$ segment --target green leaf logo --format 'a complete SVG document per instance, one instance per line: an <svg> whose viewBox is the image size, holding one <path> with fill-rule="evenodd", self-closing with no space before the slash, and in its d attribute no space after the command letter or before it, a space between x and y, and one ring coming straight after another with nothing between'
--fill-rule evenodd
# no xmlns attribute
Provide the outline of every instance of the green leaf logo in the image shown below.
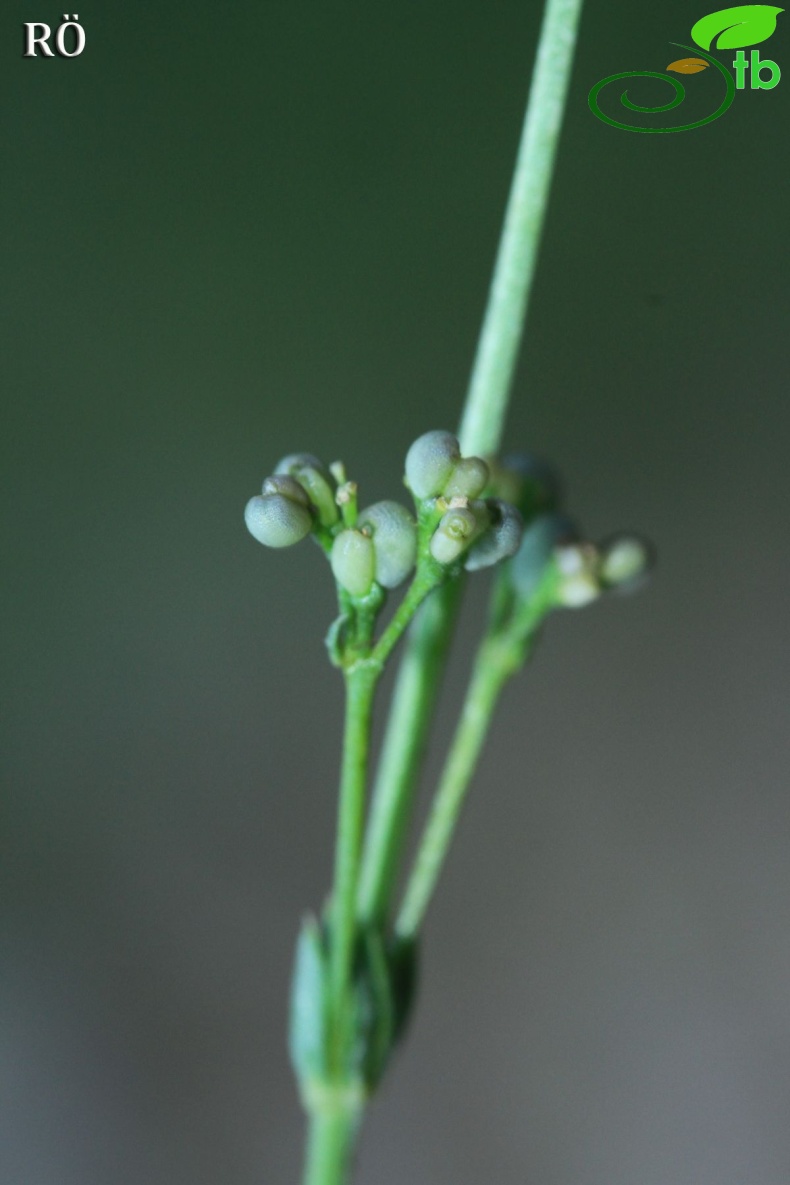
<svg viewBox="0 0 790 1185"><path fill-rule="evenodd" d="M711 47L718 34L715 49L735 49L758 44L768 39L775 32L777 15L785 9L759 4L738 6L718 11L702 18L693 25L691 35L696 44L707 51Z"/></svg>

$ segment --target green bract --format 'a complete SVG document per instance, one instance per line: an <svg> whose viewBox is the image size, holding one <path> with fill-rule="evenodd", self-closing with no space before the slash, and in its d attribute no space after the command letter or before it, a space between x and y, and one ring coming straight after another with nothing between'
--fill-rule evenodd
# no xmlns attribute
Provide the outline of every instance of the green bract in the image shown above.
<svg viewBox="0 0 790 1185"><path fill-rule="evenodd" d="M450 479L456 464L461 458L460 448L457 438L449 432L437 430L423 434L411 446L407 454L405 465L405 475L407 484L416 498L423 499L437 496L443 493L446 482Z"/></svg>
<svg viewBox="0 0 790 1185"><path fill-rule="evenodd" d="M355 529L348 529L340 532L333 542L331 554L331 566L336 579L347 592L356 597L363 597L370 591L374 581L376 560L373 542L369 536Z"/></svg>
<svg viewBox="0 0 790 1185"><path fill-rule="evenodd" d="M359 514L358 525L371 534L375 555L375 579L383 588L394 589L406 579L415 565L417 549L417 532L416 523L404 506L392 500L385 500L370 506Z"/></svg>
<svg viewBox="0 0 790 1185"><path fill-rule="evenodd" d="M253 496L246 505L244 515L247 528L256 540L265 545L276 548L289 546L298 542L311 532L313 524L312 516L307 505L281 493Z"/></svg>
<svg viewBox="0 0 790 1185"><path fill-rule="evenodd" d="M519 546L523 531L523 521L519 512L514 506L501 500L492 498L485 501L492 524L473 543L466 557L465 568L470 571L482 569L514 555Z"/></svg>

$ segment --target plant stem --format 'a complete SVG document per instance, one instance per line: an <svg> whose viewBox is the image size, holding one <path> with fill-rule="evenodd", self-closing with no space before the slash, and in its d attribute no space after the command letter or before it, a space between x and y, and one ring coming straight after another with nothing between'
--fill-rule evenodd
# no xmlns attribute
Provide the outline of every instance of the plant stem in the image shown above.
<svg viewBox="0 0 790 1185"><path fill-rule="evenodd" d="M444 770L437 791L395 926L397 936L410 940L416 936L443 864L470 780L480 754L500 692L511 672L508 666L489 644L484 643L478 654L464 704Z"/></svg>
<svg viewBox="0 0 790 1185"><path fill-rule="evenodd" d="M529 98L501 239L460 429L461 444L464 454L490 454L499 448L533 276L583 0L548 0L540 35ZM435 592L411 627L398 675L374 790L371 820L366 840L360 907L361 917L382 920L387 911L438 691L460 602L461 580Z"/></svg>
<svg viewBox="0 0 790 1185"><path fill-rule="evenodd" d="M496 263L460 431L460 441L463 454L492 454L497 451L502 434L536 263L570 76L582 0L547 0L528 102Z"/></svg>
<svg viewBox="0 0 790 1185"><path fill-rule="evenodd" d="M371 813L366 836L358 902L358 913L363 923L383 923L394 887L416 787L416 775L424 750L433 708L460 598L462 579L457 578L435 591L421 608L411 630L409 644L400 666L373 792Z"/></svg>
<svg viewBox="0 0 790 1185"><path fill-rule="evenodd" d="M506 683L520 669L531 654L541 623L556 601L557 570L550 566L533 596L518 609L507 627L487 634L480 644L459 720L405 891L403 902L395 924L396 934L411 942L416 938L448 852L499 697Z"/></svg>
<svg viewBox="0 0 790 1185"><path fill-rule="evenodd" d="M360 664L345 673L346 705L333 888L331 909L332 929L330 977L333 1012L336 1025L340 1027L352 968L355 931L355 909L363 826L372 705L378 674L375 669Z"/></svg>
<svg viewBox="0 0 790 1185"><path fill-rule="evenodd" d="M309 1129L304 1179L304 1185L346 1185L349 1176L350 1166L360 1115L356 1108L311 1112L309 1119Z"/></svg>

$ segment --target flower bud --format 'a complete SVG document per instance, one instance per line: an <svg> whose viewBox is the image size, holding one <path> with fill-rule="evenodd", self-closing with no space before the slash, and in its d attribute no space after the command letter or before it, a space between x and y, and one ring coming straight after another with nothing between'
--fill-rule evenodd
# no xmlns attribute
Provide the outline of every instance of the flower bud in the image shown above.
<svg viewBox="0 0 790 1185"><path fill-rule="evenodd" d="M489 468L485 461L478 457L467 457L458 461L441 491L446 498L461 497L472 499L479 498L489 481Z"/></svg>
<svg viewBox="0 0 790 1185"><path fill-rule="evenodd" d="M405 507L395 501L385 500L371 506L359 514L358 525L371 534L375 555L375 580L384 588L393 589L404 581L415 566L417 549L417 530L415 522Z"/></svg>
<svg viewBox="0 0 790 1185"><path fill-rule="evenodd" d="M308 506L281 493L272 493L265 495L256 495L248 501L244 514L247 528L256 540L265 545L276 548L289 546L298 542L312 531L313 519Z"/></svg>
<svg viewBox="0 0 790 1185"><path fill-rule="evenodd" d="M465 568L470 571L478 570L492 565L515 554L519 547L523 532L523 521L517 509L509 503L493 498L486 501L492 524L472 544L465 560Z"/></svg>
<svg viewBox="0 0 790 1185"><path fill-rule="evenodd" d="M604 586L622 593L631 593L644 584L654 563L654 555L652 546L647 540L635 535L622 534L610 538L600 545L601 560L599 574Z"/></svg>
<svg viewBox="0 0 790 1185"><path fill-rule="evenodd" d="M574 608L582 607L597 599L602 591L598 576L599 556L596 548L589 544L565 544L556 548L554 553L560 575L560 580L557 593L557 602L565 607Z"/></svg>
<svg viewBox="0 0 790 1185"><path fill-rule="evenodd" d="M578 539L578 532L573 522L565 516L556 514L547 514L540 516L528 525L523 534L520 545L510 565L511 580L521 598L528 598L536 591L556 545Z"/></svg>
<svg viewBox="0 0 790 1185"><path fill-rule="evenodd" d="M360 531L353 529L348 529L340 532L334 540L331 553L331 566L337 582L352 596L361 597L369 593L373 584L375 572L375 551L372 539Z"/></svg>
<svg viewBox="0 0 790 1185"><path fill-rule="evenodd" d="M437 496L443 492L446 483L451 476L456 465L461 459L460 448L457 438L449 432L436 430L429 432L419 437L411 446L407 454L405 465L406 482L416 499L423 499Z"/></svg>
<svg viewBox="0 0 790 1185"><path fill-rule="evenodd" d="M442 564L449 564L455 561L469 545L480 527L477 517L472 509L460 507L446 511L431 538L430 549L433 558Z"/></svg>
<svg viewBox="0 0 790 1185"><path fill-rule="evenodd" d="M296 480L306 492L309 500L318 512L319 520L323 526L330 526L337 522L339 513L335 500L335 484L332 475L320 460L311 454L299 453L287 456L278 463L275 469L275 476L286 475Z"/></svg>
<svg viewBox="0 0 790 1185"><path fill-rule="evenodd" d="M263 495L280 494L307 507L310 505L308 496L303 486L294 478L284 475L275 475L266 478L263 483L262 488Z"/></svg>

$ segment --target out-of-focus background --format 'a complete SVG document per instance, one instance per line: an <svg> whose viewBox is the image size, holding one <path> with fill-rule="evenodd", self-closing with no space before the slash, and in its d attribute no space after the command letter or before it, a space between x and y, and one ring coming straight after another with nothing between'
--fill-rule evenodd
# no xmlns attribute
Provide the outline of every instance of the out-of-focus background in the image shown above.
<svg viewBox="0 0 790 1185"><path fill-rule="evenodd" d="M3 764L5 773L0 1178L11 1185L285 1185L298 1181L303 1127L283 1041L293 943L302 912L320 905L329 884L341 710L339 678L322 651L334 599L322 558L309 543L279 555L255 545L242 526L242 506L281 455L299 449L345 459L368 501L398 495L403 454L416 434L457 423L506 194L539 20L537 4L422 3L418 5L142 3L79 8L87 46L76 60L22 59L22 20L62 21L59 8L8 4L2 21L3 433ZM685 135L630 135L595 120L585 102L592 83L621 69L663 70L704 10L673 1L652 7L590 2L584 21L507 443L553 456L566 475L571 505L593 537L634 526L657 541L661 566L646 593L554 618L530 673L508 689L426 936L421 997L413 1029L371 1113L359 1159L358 1185L785 1185L790 1177L790 812L788 808L788 231L789 16L760 51L787 71L775 90L741 92L723 119ZM484 576L469 598L425 789L442 759L483 605Z"/></svg>

